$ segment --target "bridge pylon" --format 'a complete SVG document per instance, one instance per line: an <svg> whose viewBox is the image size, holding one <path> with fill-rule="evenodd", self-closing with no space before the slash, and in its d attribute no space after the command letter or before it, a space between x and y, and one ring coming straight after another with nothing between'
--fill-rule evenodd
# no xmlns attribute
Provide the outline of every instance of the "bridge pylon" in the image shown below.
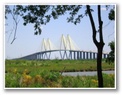
<svg viewBox="0 0 122 95"><path fill-rule="evenodd" d="M25 56L20 58L21 59L33 60L46 59L50 59L51 53L52 52L58 51L61 59L67 58L65 59L69 59L73 60L72 59L76 60L79 59L77 60L82 59L96 59L97 57L97 52L93 51L86 51L80 50L80 49L71 38L68 34L66 37L63 35L62 35L60 39L60 43L58 44L60 44L59 48L56 48L52 43L49 38L47 40L43 38L41 45L41 51ZM108 53L103 53L102 58L106 58L108 57Z"/></svg>
<svg viewBox="0 0 122 95"><path fill-rule="evenodd" d="M68 60L67 51L66 53L67 47L67 42L65 37L62 33L60 45L60 55L61 59L64 59L65 55ZM64 54L62 55L61 51L64 51Z"/></svg>
<svg viewBox="0 0 122 95"><path fill-rule="evenodd" d="M81 50L80 49L74 42L69 35L69 33L66 37L62 34L61 38L60 47L60 53L61 59L64 59L65 55L67 59L72 59L72 52L75 51ZM65 51L64 52L62 56L61 51ZM69 56L67 52L67 51L69 51ZM74 54L74 56L75 56L75 55Z"/></svg>

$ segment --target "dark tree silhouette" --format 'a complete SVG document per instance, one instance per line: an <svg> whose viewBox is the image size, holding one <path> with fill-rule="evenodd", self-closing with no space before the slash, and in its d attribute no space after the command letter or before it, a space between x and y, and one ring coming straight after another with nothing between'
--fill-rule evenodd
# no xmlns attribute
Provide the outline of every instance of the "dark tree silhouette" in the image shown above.
<svg viewBox="0 0 122 95"><path fill-rule="evenodd" d="M69 14L69 18L68 16L67 21L75 24L75 25L81 22L81 20L83 17L88 15L91 23L92 31L93 36L92 34L93 41L96 46L98 51L97 58L97 69L98 81L98 85L99 87L103 87L103 83L102 70L102 65L101 67L102 59L102 53L104 45L103 36L102 31L103 33L102 28L103 22L101 16L101 5L94 5L97 7L97 11L98 19L99 29L96 29L95 23L92 15L93 9L91 9L90 5L61 5L23 5L25 6L20 5L16 5L16 13L22 17L24 21L23 25L25 25L25 26L30 23L34 24L34 28L36 32L35 31L35 35L40 34L42 32L40 27L41 25L45 25L52 19L50 18L57 19L58 19L59 16L64 15L67 13ZM83 12L85 13L82 13L78 10L82 9L83 6L87 7L85 8L87 9ZM113 19L113 11L110 11L109 18L109 19ZM96 33L99 33L99 42L96 38ZM8 12L5 13L9 13L9 10Z"/></svg>
<svg viewBox="0 0 122 95"><path fill-rule="evenodd" d="M114 62L115 58L115 43L116 42L112 41L107 45L110 46L111 51L110 51L107 59L105 60L110 63L113 62Z"/></svg>
<svg viewBox="0 0 122 95"><path fill-rule="evenodd" d="M115 20L115 13L114 9L111 9L108 17L110 20Z"/></svg>
<svg viewBox="0 0 122 95"><path fill-rule="evenodd" d="M115 61L115 43L116 42L112 41L107 45L110 46L111 51L110 51L107 59L105 60L110 63ZM109 20L114 21L115 21L115 13L114 9L115 8L111 9L109 15L108 16Z"/></svg>
<svg viewBox="0 0 122 95"><path fill-rule="evenodd" d="M102 53L104 44L102 30L103 21L101 19L101 9L99 4L98 7L98 16L99 28L99 32L98 30L99 34L100 41L98 42L96 38L96 34L97 32L93 18L90 10L90 6L88 4L87 6L87 10L91 23L92 28L93 36L92 36L94 44L96 45L98 51L97 58L97 68L98 82L99 87L103 87L103 83L102 70L102 66L101 68L102 64L101 66L102 60Z"/></svg>

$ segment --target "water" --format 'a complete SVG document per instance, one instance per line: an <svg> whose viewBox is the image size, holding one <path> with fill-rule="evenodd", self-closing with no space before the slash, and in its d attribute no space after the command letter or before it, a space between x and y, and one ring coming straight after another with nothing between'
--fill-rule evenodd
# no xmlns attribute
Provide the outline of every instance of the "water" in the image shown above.
<svg viewBox="0 0 122 95"><path fill-rule="evenodd" d="M62 75L64 76L68 75L66 76L79 76L77 75L82 76L92 76L97 75L97 71L88 71L84 72L63 72ZM114 74L116 72L112 71L102 71L103 73L110 74Z"/></svg>

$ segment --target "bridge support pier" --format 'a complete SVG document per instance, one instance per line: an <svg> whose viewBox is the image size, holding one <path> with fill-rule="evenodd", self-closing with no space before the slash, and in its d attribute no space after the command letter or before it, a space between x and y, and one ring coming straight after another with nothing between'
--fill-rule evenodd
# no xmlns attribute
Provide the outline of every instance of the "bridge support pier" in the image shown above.
<svg viewBox="0 0 122 95"><path fill-rule="evenodd" d="M85 52L83 52L83 59L85 59Z"/></svg>
<svg viewBox="0 0 122 95"><path fill-rule="evenodd" d="M103 58L107 58L108 56L108 54L103 54Z"/></svg>
<svg viewBox="0 0 122 95"><path fill-rule="evenodd" d="M35 59L39 60L42 59L43 59L43 53L39 53L35 55Z"/></svg>
<svg viewBox="0 0 122 95"><path fill-rule="evenodd" d="M74 53L74 61L76 59L75 56L75 50Z"/></svg>
<svg viewBox="0 0 122 95"><path fill-rule="evenodd" d="M95 53L93 53L93 59L95 59Z"/></svg>
<svg viewBox="0 0 122 95"><path fill-rule="evenodd" d="M71 61L72 59L72 52L70 50L71 54Z"/></svg>
<svg viewBox="0 0 122 95"><path fill-rule="evenodd" d="M88 54L90 53L86 52L86 59L88 59Z"/></svg>
<svg viewBox="0 0 122 95"><path fill-rule="evenodd" d="M77 58L79 61L79 51L77 51Z"/></svg>
<svg viewBox="0 0 122 95"><path fill-rule="evenodd" d="M38 59L38 53L37 55L37 61Z"/></svg>
<svg viewBox="0 0 122 95"><path fill-rule="evenodd" d="M92 53L90 51L90 59L92 59Z"/></svg>
<svg viewBox="0 0 122 95"><path fill-rule="evenodd" d="M43 53L41 53L41 59L43 59Z"/></svg>
<svg viewBox="0 0 122 95"><path fill-rule="evenodd" d="M82 52L80 52L80 59L82 59Z"/></svg>
<svg viewBox="0 0 122 95"><path fill-rule="evenodd" d="M72 60L72 51L69 51L69 59Z"/></svg>

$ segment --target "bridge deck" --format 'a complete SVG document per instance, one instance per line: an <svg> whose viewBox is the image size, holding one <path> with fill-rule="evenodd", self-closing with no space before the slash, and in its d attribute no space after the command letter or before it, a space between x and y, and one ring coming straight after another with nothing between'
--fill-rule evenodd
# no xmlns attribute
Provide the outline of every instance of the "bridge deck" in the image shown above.
<svg viewBox="0 0 122 95"><path fill-rule="evenodd" d="M60 52L59 55L60 53L60 58L63 59L64 59L65 56L67 59L96 59L97 55L97 52L88 51L76 50L65 50L61 49L63 50L50 50L38 52L32 54L19 58L20 59L27 59L31 60L32 58L32 60L43 59L50 59L51 53L54 52L58 52L56 51ZM107 53L103 53L103 58L107 58L108 54ZM61 52L64 51L64 52L62 55ZM69 54L66 53L69 52ZM47 54L48 52L48 56Z"/></svg>

